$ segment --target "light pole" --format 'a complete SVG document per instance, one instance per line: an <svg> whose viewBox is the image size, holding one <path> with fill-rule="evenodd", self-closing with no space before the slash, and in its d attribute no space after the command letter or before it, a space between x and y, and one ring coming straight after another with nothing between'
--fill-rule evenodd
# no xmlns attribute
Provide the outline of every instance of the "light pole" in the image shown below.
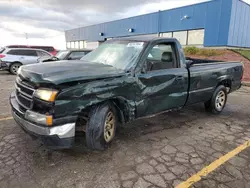
<svg viewBox="0 0 250 188"><path fill-rule="evenodd" d="M25 33L26 43L28 46L28 33Z"/></svg>

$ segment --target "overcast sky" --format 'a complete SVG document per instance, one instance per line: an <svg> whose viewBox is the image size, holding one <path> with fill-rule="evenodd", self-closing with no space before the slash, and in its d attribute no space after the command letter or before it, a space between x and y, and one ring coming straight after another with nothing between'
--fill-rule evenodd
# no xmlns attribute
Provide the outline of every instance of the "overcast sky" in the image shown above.
<svg viewBox="0 0 250 188"><path fill-rule="evenodd" d="M21 44L52 45L59 49L65 48L64 30L75 28L80 26L84 26L107 21L134 16L166 9L207 1L208 0L0 0L0 46L11 44ZM28 41L26 38L27 35Z"/></svg>

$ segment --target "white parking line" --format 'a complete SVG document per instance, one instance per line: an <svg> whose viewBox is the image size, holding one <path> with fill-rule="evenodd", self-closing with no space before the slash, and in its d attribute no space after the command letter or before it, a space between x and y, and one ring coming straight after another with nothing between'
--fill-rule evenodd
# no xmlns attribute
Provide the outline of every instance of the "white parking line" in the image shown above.
<svg viewBox="0 0 250 188"><path fill-rule="evenodd" d="M3 117L5 118L0 118L0 121L10 120L14 118L12 117Z"/></svg>

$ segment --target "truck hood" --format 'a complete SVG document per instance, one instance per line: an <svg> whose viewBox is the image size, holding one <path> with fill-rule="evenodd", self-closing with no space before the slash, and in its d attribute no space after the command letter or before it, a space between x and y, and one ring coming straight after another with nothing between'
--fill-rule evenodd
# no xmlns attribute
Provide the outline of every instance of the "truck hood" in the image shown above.
<svg viewBox="0 0 250 188"><path fill-rule="evenodd" d="M42 83L51 83L56 85L69 82L75 81L79 81L104 78L120 76L124 74L125 72L112 66L99 63L91 63L80 60L74 61L65 61L49 62L30 65L22 66L19 74L26 79L32 82L37 84Z"/></svg>

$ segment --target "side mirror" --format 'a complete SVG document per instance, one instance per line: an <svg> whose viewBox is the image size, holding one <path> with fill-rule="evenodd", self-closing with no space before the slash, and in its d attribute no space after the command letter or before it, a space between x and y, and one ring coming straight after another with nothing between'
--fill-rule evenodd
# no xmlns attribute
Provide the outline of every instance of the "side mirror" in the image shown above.
<svg viewBox="0 0 250 188"><path fill-rule="evenodd" d="M193 61L189 60L186 60L186 68L189 68L193 65Z"/></svg>
<svg viewBox="0 0 250 188"><path fill-rule="evenodd" d="M68 60L72 60L72 58L70 57L68 57Z"/></svg>

